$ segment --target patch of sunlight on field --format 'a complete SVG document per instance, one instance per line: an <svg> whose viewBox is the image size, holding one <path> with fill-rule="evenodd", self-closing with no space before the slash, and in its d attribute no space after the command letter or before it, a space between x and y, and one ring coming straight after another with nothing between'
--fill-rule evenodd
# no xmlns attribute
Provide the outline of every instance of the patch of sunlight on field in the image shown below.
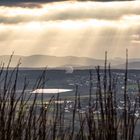
<svg viewBox="0 0 140 140"><path fill-rule="evenodd" d="M61 93L73 91L72 89L37 89L31 92L32 93L38 93L41 94L39 93L48 94L52 94Z"/></svg>

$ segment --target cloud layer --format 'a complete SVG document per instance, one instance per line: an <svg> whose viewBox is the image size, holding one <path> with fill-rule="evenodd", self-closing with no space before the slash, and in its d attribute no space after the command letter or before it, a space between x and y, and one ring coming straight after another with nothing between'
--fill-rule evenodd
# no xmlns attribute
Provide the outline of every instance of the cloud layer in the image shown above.
<svg viewBox="0 0 140 140"><path fill-rule="evenodd" d="M4 6L4 5L0 7L0 47L2 54L9 54L13 51L18 54L24 55L39 54L45 54L62 56L66 55L85 56L99 58L103 58L106 50L109 52L110 57L120 57L125 56L125 49L128 48L130 52L130 57L139 57L140 47L140 8L140 1L112 2L82 2L70 1L68 2L41 3L36 4L34 3L29 3L23 6L23 4L14 6Z"/></svg>
<svg viewBox="0 0 140 140"><path fill-rule="evenodd" d="M0 9L0 22L4 24L13 24L25 22L36 21L44 22L42 21L70 20L76 20L89 19L108 20L120 20L127 16L139 16L140 14L139 5L140 7L139 2L122 2L124 3L116 2L105 3L93 2L89 2L82 3L78 2L64 2L62 3L44 4L36 4L30 3L30 7L34 7L33 9L25 7L26 8L20 7L14 7L12 8L4 7ZM86 7L85 4L85 3L86 3ZM130 5L133 4L135 5Z"/></svg>

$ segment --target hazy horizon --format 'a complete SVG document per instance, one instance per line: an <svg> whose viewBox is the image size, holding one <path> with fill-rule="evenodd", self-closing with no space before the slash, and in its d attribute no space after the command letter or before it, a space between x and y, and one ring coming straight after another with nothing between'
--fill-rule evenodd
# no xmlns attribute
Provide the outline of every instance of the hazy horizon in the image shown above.
<svg viewBox="0 0 140 140"><path fill-rule="evenodd" d="M33 4L30 0L30 4L20 3L13 5L8 4L0 5L0 42L1 55L10 55L14 51L16 55L28 56L33 55L47 55L63 57L64 56L68 56L87 57L97 59L104 59L105 50L106 52L107 50L109 59L120 58L125 58L125 52L127 47L129 54L129 58L139 58L140 54L140 1L127 1L121 2L117 1L113 2L99 2L87 1L83 2L77 1L67 1L46 3L38 2Z"/></svg>
<svg viewBox="0 0 140 140"><path fill-rule="evenodd" d="M105 59L105 55L104 53L104 58L97 58L85 56L78 56L74 55L76 56L72 55L68 55L64 56L66 55L60 56L53 55L43 54L36 54L26 55L14 54L16 53L12 54L12 52L11 54L6 54L0 55L0 57L4 56L8 56L11 57L9 56L13 55L13 58L15 56L24 57L37 56L44 56L57 57L61 57L59 58L63 57L61 58L70 57L83 58L95 59L100 60L104 60ZM110 59L121 59L125 60L127 58L125 57L115 57L113 58L107 58ZM135 57L129 58L128 56L128 59L140 59L140 57Z"/></svg>

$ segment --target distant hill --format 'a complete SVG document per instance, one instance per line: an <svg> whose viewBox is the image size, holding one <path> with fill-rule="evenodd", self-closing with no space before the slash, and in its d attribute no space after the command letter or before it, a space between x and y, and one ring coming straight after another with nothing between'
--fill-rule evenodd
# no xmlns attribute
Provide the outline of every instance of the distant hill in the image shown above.
<svg viewBox="0 0 140 140"><path fill-rule="evenodd" d="M38 55L26 56L22 56L14 55L11 62L11 67L15 67L20 59L21 59L21 67L46 67L44 66L53 67L57 67L74 66L85 66L94 65L92 66L99 65L103 65L104 61L102 60L98 60L90 58L82 57L74 57L72 56L60 57L45 55ZM0 61L5 63L6 64L8 63L10 56L6 55L2 55L4 56L0 56Z"/></svg>
<svg viewBox="0 0 140 140"><path fill-rule="evenodd" d="M140 69L140 61L138 62L139 61L135 62L129 62L128 67L130 69ZM122 64L114 66L114 68L121 69L125 69L125 64ZM132 61L132 60L131 59L131 61Z"/></svg>
<svg viewBox="0 0 140 140"><path fill-rule="evenodd" d="M85 69L89 68L93 68L98 65L101 66L105 65L104 64L104 60L100 59L96 59L85 57L78 57L72 56L60 57L45 55L36 55L26 56L14 55L11 62L10 67L15 67L20 59L21 59L21 63L20 67L29 68L39 68L43 67L56 68L62 68L70 66L77 68ZM118 58L110 60L107 62L111 63L112 68L118 68L120 69L125 68L125 60L120 58ZM134 69L140 69L140 59L130 59L129 62L129 68ZM0 62L4 62L6 67L6 64L7 66L10 56L8 55L3 55L1 56L0 57Z"/></svg>

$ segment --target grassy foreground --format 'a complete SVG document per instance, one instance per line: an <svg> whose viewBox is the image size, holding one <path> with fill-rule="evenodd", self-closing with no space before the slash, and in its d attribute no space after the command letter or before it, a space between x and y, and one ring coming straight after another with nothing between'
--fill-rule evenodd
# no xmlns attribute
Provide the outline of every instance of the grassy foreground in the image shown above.
<svg viewBox="0 0 140 140"><path fill-rule="evenodd" d="M136 117L136 113L139 106L140 101L140 97L136 96L134 105L131 104L129 98L127 91L127 85L128 63L126 60L126 67L124 79L123 108L120 116L118 109L116 95L117 97L117 91L116 87L117 83L117 78L112 77L110 66L107 65L107 61L105 58L104 74L102 78L100 72L100 67L96 67L97 79L96 93L93 93L92 88L93 86L92 71L89 72L89 79L90 83L89 88L89 97L88 106L87 110L83 113L80 112L81 107L80 94L78 91L78 85L75 86L75 99L71 114L70 120L66 120L65 104L58 104L61 100L58 93L57 97L52 96L52 97L47 105L44 105L44 101L43 94L41 95L42 97L40 101L40 107L38 110L38 102L37 100L38 94L35 94L34 98L31 103L30 98L32 97L32 93L29 93L30 95L27 99L25 90L26 91L28 84L26 77L23 88L23 89L18 95L18 97L16 93L18 80L19 63L10 74L9 72L9 68L12 56L6 69L1 64L0 75L0 140L127 140L140 139L140 135L135 135L135 128L139 121L139 117ZM43 88L46 81L46 70L44 70L41 76L37 79L33 90L39 88ZM96 95L95 103L93 103L92 94ZM138 95L140 94L140 86L138 81ZM2 76L4 72L4 77ZM54 101L56 102L54 105Z"/></svg>

